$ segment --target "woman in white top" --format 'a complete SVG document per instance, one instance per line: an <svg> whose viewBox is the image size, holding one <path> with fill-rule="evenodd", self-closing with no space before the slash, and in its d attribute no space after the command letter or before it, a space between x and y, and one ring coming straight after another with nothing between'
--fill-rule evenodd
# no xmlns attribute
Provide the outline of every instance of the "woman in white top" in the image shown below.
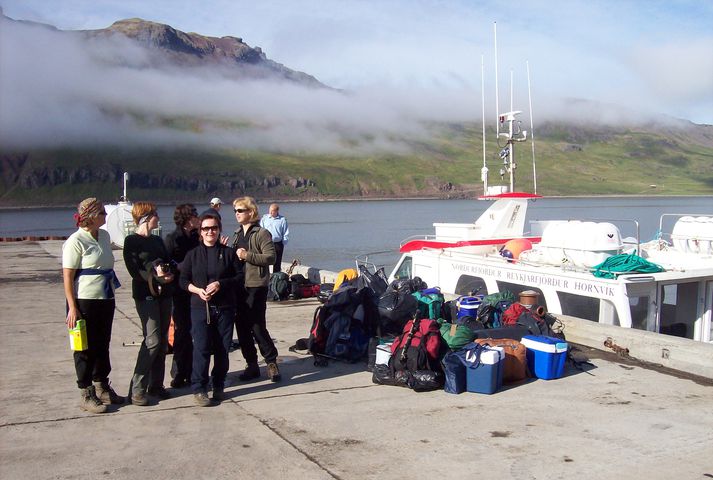
<svg viewBox="0 0 713 480"><path fill-rule="evenodd" d="M114 290L119 284L113 269L114 261L108 232L99 228L105 223L106 215L103 204L95 198L87 198L80 203L75 218L78 230L69 237L63 246L62 262L64 290L67 303L66 326L73 329L77 320L84 319L86 327L88 350L74 352L74 360L77 377L77 384L81 391L80 408L93 413L102 413L106 411L106 404L123 404L124 398L116 394L110 385L108 377L111 370L109 348L115 307Z"/></svg>

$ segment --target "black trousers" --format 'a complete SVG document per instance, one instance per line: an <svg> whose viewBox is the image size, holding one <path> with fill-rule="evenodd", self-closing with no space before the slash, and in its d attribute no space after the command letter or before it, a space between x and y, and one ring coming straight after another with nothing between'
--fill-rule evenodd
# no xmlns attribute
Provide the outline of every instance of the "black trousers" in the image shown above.
<svg viewBox="0 0 713 480"><path fill-rule="evenodd" d="M205 307L191 309L192 321L192 327L191 332L194 344L193 353L193 367L191 379L191 385L193 393L206 392L208 381L209 368L211 353L213 357L213 368L211 373L213 389L223 389L229 366L229 349L232 339L232 334L235 312L234 308L217 309L213 307L209 308L210 322Z"/></svg>
<svg viewBox="0 0 713 480"><path fill-rule="evenodd" d="M73 355L77 377L78 388L86 388L92 385L92 381L99 382L107 382L111 368L109 351L115 307L115 299L92 300L88 299L78 299L77 303L80 313L86 324L88 349L84 351L75 351Z"/></svg>
<svg viewBox="0 0 713 480"><path fill-rule="evenodd" d="M181 292L173 295L173 309L174 333L173 356L171 371L171 377L175 379L191 380L192 365L193 345L191 334L191 317L190 294Z"/></svg>
<svg viewBox="0 0 713 480"><path fill-rule="evenodd" d="M267 363L272 363L276 361L278 352L266 326L266 317L267 287L246 287L240 290L236 319L236 324L241 351L246 363L258 363L257 350L255 346L256 341L261 354Z"/></svg>
<svg viewBox="0 0 713 480"><path fill-rule="evenodd" d="M284 244L281 240L280 242L274 242L275 251L276 253L276 257L275 262L273 266L273 272L280 272L284 249Z"/></svg>

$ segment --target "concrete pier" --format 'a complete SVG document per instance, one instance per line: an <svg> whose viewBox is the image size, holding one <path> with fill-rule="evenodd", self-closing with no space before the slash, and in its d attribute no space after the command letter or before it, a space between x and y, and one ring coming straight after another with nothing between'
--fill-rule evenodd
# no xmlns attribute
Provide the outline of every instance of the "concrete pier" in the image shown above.
<svg viewBox="0 0 713 480"><path fill-rule="evenodd" d="M533 380L510 386L491 396L474 394L449 395L442 391L417 393L399 387L374 386L364 364L331 363L326 369L314 366L311 358L287 351L297 338L306 336L318 301L310 299L269 304L268 326L281 354L282 383L273 384L264 377L255 382L239 383L236 375L245 367L239 351L231 353L226 401L209 409L195 406L189 389L171 390L173 397L147 407L129 405L112 406L107 414L91 415L78 409L79 394L66 331L59 256L62 241L3 243L0 247L0 475L4 479L174 478L345 479L497 478L504 479L713 478L713 387L710 382L671 375L581 347L579 356L591 362L582 372L568 365L564 378L549 381ZM113 388L125 396L141 339L141 329L130 293L130 281L117 250L116 268L123 286L118 292L111 351Z"/></svg>

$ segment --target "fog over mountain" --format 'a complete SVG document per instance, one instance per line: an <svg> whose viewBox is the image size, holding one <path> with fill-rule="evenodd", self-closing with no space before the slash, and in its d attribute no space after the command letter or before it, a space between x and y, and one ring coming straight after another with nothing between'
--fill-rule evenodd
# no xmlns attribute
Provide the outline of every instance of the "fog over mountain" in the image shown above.
<svg viewBox="0 0 713 480"><path fill-rule="evenodd" d="M120 22L108 29L88 31L63 31L47 26L2 17L0 28L0 144L5 148L21 149L39 147L117 145L222 147L260 150L352 153L408 151L405 141L428 137L428 122L479 122L481 118L480 79L459 85L401 88L373 86L349 91L335 90L309 75L271 61L265 53L235 37L214 38L181 32L164 25L134 19ZM569 121L610 125L654 122L686 128L690 123L644 112L578 100L538 97L536 78L533 86L535 122ZM516 90L515 107L523 111L522 122L529 128L527 91L524 72L520 72L521 89ZM487 124L494 124L494 91L486 91Z"/></svg>

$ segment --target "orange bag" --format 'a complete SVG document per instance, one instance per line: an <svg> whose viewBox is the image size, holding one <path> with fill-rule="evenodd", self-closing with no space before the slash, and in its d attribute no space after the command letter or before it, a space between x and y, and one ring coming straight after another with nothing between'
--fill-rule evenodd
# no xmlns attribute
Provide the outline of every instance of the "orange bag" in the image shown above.
<svg viewBox="0 0 713 480"><path fill-rule="evenodd" d="M168 334L168 352L166 353L171 353L173 352L174 340L174 335L175 325L172 317L171 317L169 325Z"/></svg>
<svg viewBox="0 0 713 480"><path fill-rule="evenodd" d="M476 339L474 342L484 345L503 347L505 355L503 378L504 383L516 382L527 378L530 376L527 364L526 351L526 347L517 340L504 338L502 339L486 338L484 339Z"/></svg>
<svg viewBox="0 0 713 480"><path fill-rule="evenodd" d="M344 269L339 272L335 280L333 290L336 291L342 283L348 282L352 280L358 278L359 274L357 270L352 268L347 268L349 269Z"/></svg>

